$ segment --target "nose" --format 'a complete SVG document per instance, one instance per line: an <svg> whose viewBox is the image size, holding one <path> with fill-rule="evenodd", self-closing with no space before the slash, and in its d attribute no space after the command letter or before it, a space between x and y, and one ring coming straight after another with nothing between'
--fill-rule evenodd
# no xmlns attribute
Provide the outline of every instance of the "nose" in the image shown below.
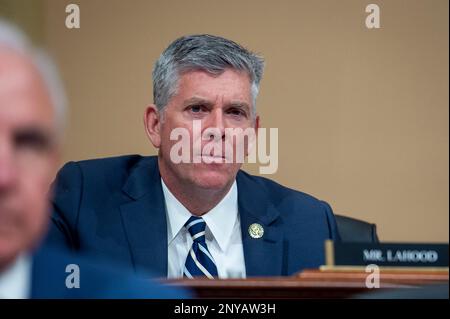
<svg viewBox="0 0 450 319"><path fill-rule="evenodd" d="M203 124L207 134L208 139L213 140L224 139L225 137L225 126L223 114L222 109L218 108L219 109L214 109L210 114L204 124Z"/></svg>
<svg viewBox="0 0 450 319"><path fill-rule="evenodd" d="M16 181L18 174L17 170L13 156L13 148L10 141L9 142L7 138L0 136L0 195L4 191L9 189L13 186Z"/></svg>

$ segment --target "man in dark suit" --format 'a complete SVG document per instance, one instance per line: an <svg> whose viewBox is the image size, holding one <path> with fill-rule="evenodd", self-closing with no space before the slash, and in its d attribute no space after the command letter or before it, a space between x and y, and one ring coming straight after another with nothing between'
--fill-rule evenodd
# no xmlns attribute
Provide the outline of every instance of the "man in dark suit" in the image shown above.
<svg viewBox="0 0 450 319"><path fill-rule="evenodd" d="M0 298L16 299L29 298L178 298L188 296L185 292L171 289L152 283L149 278L138 277L131 271L123 268L117 269L108 264L93 261L86 257L77 256L39 245L49 222L49 203L48 190L56 172L59 158L62 109L64 105L59 79L55 69L48 58L42 53L31 48L24 35L11 25L0 20Z"/></svg>
<svg viewBox="0 0 450 319"><path fill-rule="evenodd" d="M154 103L146 109L144 120L147 136L158 151L158 157L127 156L68 163L60 171L55 183L53 225L48 237L49 242L81 251L107 257L139 269L150 270L161 276L172 278L202 276L213 278L243 278L251 276L276 276L289 275L306 268L315 268L324 263L324 240L338 237L334 215L329 205L308 195L282 186L268 179L249 175L240 170L242 163L238 158L238 147L245 145L244 153L248 155L252 139L230 139L226 131L230 129L240 132L250 129L258 133L259 123L255 104L263 69L263 62L261 58L232 41L211 35L195 35L180 38L171 43L158 60L153 71L154 91ZM188 151L184 153L183 137L188 136ZM196 134L196 127L200 127L201 134Z"/></svg>

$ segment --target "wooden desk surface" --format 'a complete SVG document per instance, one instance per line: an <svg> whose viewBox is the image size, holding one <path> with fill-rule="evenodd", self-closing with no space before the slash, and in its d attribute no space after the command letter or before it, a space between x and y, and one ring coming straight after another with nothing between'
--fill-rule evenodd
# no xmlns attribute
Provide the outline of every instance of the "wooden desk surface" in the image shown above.
<svg viewBox="0 0 450 319"><path fill-rule="evenodd" d="M190 288L201 298L347 298L357 294L373 291L388 290L396 288L403 289L412 289L422 285L448 283L449 276L448 271L380 271L380 289L370 289L366 287L366 279L368 274L363 271L337 271L305 270L297 275L290 277L277 277L238 279L220 279L216 280L200 279L181 279L164 281L172 285Z"/></svg>

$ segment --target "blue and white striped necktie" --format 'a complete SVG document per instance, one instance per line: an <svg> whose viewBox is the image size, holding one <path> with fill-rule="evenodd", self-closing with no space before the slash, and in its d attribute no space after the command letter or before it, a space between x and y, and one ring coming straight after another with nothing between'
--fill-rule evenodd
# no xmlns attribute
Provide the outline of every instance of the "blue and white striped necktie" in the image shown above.
<svg viewBox="0 0 450 319"><path fill-rule="evenodd" d="M206 277L212 279L218 276L217 268L215 264L214 260L207 247L205 239L205 234L206 222L200 217L193 216L186 222L185 226L192 237L193 241L192 247L189 251L185 264L184 273L184 277L190 278L197 277Z"/></svg>

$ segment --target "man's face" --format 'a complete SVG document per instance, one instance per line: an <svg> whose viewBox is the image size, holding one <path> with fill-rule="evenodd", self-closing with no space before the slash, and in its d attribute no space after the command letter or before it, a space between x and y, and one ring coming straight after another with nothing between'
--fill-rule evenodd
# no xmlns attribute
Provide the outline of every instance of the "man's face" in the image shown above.
<svg viewBox="0 0 450 319"><path fill-rule="evenodd" d="M225 156L225 144L230 142L235 153L236 143L219 136L224 136L226 128L257 128L258 120L252 113L252 106L251 85L249 77L245 72L240 72L229 69L216 77L204 71L193 71L185 73L179 77L177 94L172 97L165 109L160 126L160 168L164 178L169 179L174 183L188 187L196 187L213 190L227 189L233 182L242 163L236 163L236 158L232 158L233 163L226 163L220 156ZM191 148L191 162L175 164L170 157L170 150L178 140L170 140L170 134L174 128L183 128L189 131L191 145L201 145L201 148ZM206 151L205 145L209 143L219 143L221 152L213 151ZM214 138L206 138L205 131L212 128L221 133ZM193 132L193 121L201 124L201 135ZM212 159L216 163L210 163Z"/></svg>
<svg viewBox="0 0 450 319"><path fill-rule="evenodd" d="M0 48L0 267L11 261L20 253L31 248L39 242L48 222L48 190L57 168L57 159L54 116L48 95L38 74L29 61L15 53Z"/></svg>

